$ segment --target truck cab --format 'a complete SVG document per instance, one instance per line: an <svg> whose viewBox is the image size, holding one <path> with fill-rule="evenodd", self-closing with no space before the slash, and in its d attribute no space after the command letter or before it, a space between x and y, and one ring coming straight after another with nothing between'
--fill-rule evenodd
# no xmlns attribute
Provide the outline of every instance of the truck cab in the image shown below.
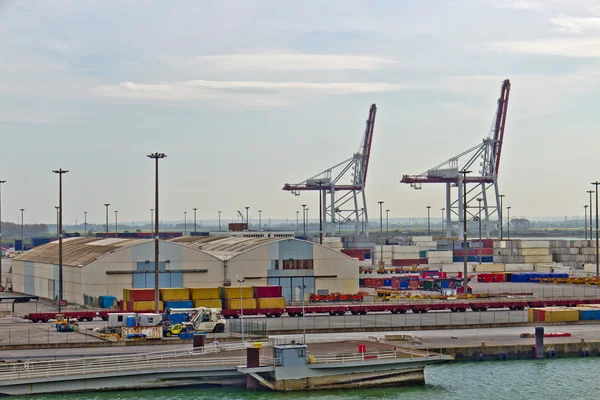
<svg viewBox="0 0 600 400"><path fill-rule="evenodd" d="M226 322L221 313L221 309L217 308L197 307L198 308L184 309L169 309L165 312L164 321L168 321L171 315L184 313L189 315L189 321L183 323L183 327L194 331L209 332L221 333L225 331L225 326Z"/></svg>

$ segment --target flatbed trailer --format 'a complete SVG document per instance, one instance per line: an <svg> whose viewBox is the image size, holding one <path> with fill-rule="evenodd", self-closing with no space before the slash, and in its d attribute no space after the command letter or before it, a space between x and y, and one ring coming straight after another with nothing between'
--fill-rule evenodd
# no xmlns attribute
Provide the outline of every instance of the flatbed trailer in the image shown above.
<svg viewBox="0 0 600 400"><path fill-rule="evenodd" d="M65 311L60 313L56 312L34 313L26 314L23 318L35 323L40 322L47 322L51 320L55 320L57 314L62 314L70 320L85 321L92 321L93 319L98 317L104 319L97 311Z"/></svg>

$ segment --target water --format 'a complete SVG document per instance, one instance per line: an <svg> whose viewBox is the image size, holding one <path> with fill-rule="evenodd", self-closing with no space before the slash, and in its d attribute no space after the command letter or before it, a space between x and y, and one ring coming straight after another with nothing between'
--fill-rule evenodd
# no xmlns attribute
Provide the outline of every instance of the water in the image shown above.
<svg viewBox="0 0 600 400"><path fill-rule="evenodd" d="M597 372L600 367L600 358L574 359L555 360L466 363L449 364L440 366L427 367L425 372L427 384L419 387L348 390L280 393L268 392L247 392L243 390L219 389L167 389L163 390L114 392L44 396L17 397L19 399L44 400L132 400L150 399L163 400L275 400L425 400L478 400L483 399L504 400L525 399L529 400L576 399L596 399L597 391L596 386Z"/></svg>

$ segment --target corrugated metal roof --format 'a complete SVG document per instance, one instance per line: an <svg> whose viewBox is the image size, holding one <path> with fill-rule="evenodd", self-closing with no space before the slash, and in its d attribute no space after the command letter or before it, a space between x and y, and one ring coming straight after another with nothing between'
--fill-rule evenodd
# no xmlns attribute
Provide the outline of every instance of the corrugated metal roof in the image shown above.
<svg viewBox="0 0 600 400"><path fill-rule="evenodd" d="M84 266L94 261L98 258L114 251L142 243L146 243L153 239L147 239L87 238L68 238L63 240L63 265L76 266ZM34 248L15 257L14 260L37 262L51 264L58 264L59 260L58 247L58 241L54 241Z"/></svg>
<svg viewBox="0 0 600 400"><path fill-rule="evenodd" d="M291 238L267 238L261 237L257 238L239 237L205 237L187 236L171 239L168 241L178 243L205 252L222 259L226 258L230 259L240 254L269 243L285 240L289 240Z"/></svg>

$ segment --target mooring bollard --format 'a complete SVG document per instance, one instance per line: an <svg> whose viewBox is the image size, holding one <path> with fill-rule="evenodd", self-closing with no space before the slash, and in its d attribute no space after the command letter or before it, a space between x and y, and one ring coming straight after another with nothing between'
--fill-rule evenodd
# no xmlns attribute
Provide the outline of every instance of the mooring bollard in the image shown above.
<svg viewBox="0 0 600 400"><path fill-rule="evenodd" d="M544 327L536 327L535 330L535 339L534 358L537 359L544 359Z"/></svg>

